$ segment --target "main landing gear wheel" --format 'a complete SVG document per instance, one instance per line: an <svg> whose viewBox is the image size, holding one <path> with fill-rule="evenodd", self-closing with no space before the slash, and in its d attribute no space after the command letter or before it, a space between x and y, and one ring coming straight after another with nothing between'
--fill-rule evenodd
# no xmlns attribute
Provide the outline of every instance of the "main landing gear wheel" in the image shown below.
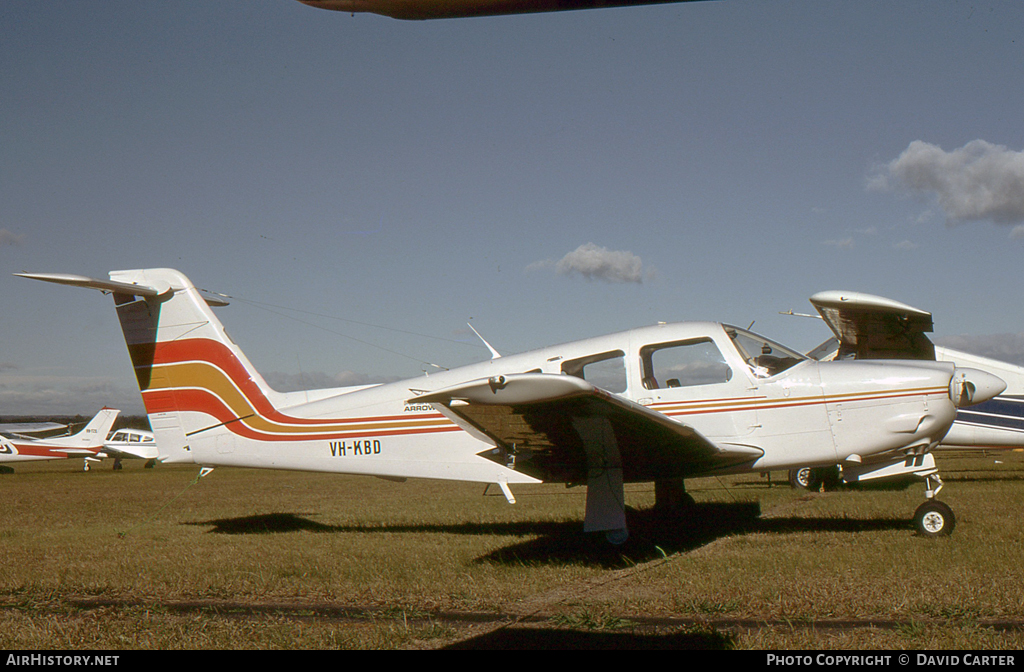
<svg viewBox="0 0 1024 672"><path fill-rule="evenodd" d="M914 518L915 527L920 535L930 537L948 536L952 533L955 526L955 517L950 507L944 503L936 500L931 500L924 503L915 511Z"/></svg>
<svg viewBox="0 0 1024 672"><path fill-rule="evenodd" d="M789 481L792 487L796 489L809 490L812 484L811 469L810 467L804 467L797 469L789 470Z"/></svg>
<svg viewBox="0 0 1024 672"><path fill-rule="evenodd" d="M790 470L788 474L789 482L793 488L817 492L823 490L836 490L843 483L838 467L803 467Z"/></svg>

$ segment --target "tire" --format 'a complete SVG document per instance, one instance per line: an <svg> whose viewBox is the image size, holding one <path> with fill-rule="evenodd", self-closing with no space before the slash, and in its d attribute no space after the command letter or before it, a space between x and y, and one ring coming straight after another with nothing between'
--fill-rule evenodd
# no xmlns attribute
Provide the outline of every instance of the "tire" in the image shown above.
<svg viewBox="0 0 1024 672"><path fill-rule="evenodd" d="M936 500L931 500L919 506L914 515L914 523L919 535L929 537L949 536L953 532L956 522L955 517L950 507L944 503Z"/></svg>
<svg viewBox="0 0 1024 672"><path fill-rule="evenodd" d="M794 489L810 490L813 483L812 470L810 467L803 467L798 469L793 469L789 471L789 482Z"/></svg>
<svg viewBox="0 0 1024 672"><path fill-rule="evenodd" d="M789 470L789 480L792 488L816 492L824 490L829 491L838 489L842 481L837 467L804 467L797 469Z"/></svg>

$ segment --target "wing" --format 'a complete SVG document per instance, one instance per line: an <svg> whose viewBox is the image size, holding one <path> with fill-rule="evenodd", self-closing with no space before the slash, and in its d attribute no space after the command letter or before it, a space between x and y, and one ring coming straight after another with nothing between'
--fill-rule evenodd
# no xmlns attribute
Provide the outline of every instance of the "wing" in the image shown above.
<svg viewBox="0 0 1024 672"><path fill-rule="evenodd" d="M910 359L935 360L934 346L924 334L933 330L932 314L901 303L872 295L853 292L827 291L816 294L809 299L839 340L837 359L852 357L870 359Z"/></svg>
<svg viewBox="0 0 1024 672"><path fill-rule="evenodd" d="M10 432L20 434L34 434L65 429L67 425L50 422L40 422L38 423L0 423L0 432Z"/></svg>
<svg viewBox="0 0 1024 672"><path fill-rule="evenodd" d="M507 375L474 381L415 398L416 403L429 403L472 434L495 443L496 449L480 454L544 481L575 483L585 481L596 460L603 466L621 466L624 481L642 481L691 476L751 462L764 454L761 450L745 446L717 445L692 428L570 375L532 373Z"/></svg>

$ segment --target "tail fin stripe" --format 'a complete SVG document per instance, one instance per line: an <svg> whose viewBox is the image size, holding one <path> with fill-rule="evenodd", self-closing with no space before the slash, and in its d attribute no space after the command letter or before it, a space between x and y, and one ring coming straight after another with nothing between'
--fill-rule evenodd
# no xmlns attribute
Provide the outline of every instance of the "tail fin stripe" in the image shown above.
<svg viewBox="0 0 1024 672"><path fill-rule="evenodd" d="M178 387L199 387L216 392L221 388L206 380L200 385L196 381L209 376L191 371L177 371L170 365L201 364L216 368L224 379L237 390L246 403L244 407L239 408L240 413L254 412L273 421L290 424L322 425L326 423L347 423L372 421L384 419L397 420L405 416L353 418L313 419L285 415L275 408L257 384L253 381L250 373L230 349L220 343L207 339L188 339L147 346L150 356L147 362L137 366L157 369L174 377L172 385L163 384L158 380L142 391ZM441 413L429 417L442 419ZM150 371L145 376L151 381ZM419 415L417 419L424 419L424 415Z"/></svg>
<svg viewBox="0 0 1024 672"><path fill-rule="evenodd" d="M289 426L271 422L259 415L230 407L218 394L206 389L179 388L174 391L177 408L182 412L202 413L214 418L236 433L240 433L242 425L249 431L284 439L338 438L394 433L409 433L458 430L457 426L447 420L420 420L411 418L401 422L366 421L357 423L338 424L330 422L313 425ZM143 396L145 402L149 395Z"/></svg>
<svg viewBox="0 0 1024 672"><path fill-rule="evenodd" d="M249 375L244 366L229 348L217 342L206 339L185 339L147 347L132 354L144 354L149 363L144 365L148 370L138 378L149 381L149 386L142 393L149 413L171 411L204 413L224 423L245 425L248 431L281 440L323 438L443 431L453 431L458 428L440 414L321 419L291 417L277 411ZM231 427L232 432L242 433L241 427Z"/></svg>
<svg viewBox="0 0 1024 672"><path fill-rule="evenodd" d="M216 423L237 435L249 438L270 441L292 441L329 440L459 431L459 427L451 423L444 424L410 423L404 425L384 424L347 427L326 426L310 428L289 428L257 422L258 416L240 417L224 405L221 401L204 390L180 390L184 403L190 412L201 413L215 419Z"/></svg>

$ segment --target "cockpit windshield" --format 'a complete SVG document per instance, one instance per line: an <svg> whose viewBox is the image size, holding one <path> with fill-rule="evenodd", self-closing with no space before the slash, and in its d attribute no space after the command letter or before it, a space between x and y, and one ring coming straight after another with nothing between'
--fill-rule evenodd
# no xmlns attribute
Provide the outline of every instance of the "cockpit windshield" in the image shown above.
<svg viewBox="0 0 1024 672"><path fill-rule="evenodd" d="M726 332L736 347L740 355L747 363L756 377L765 378L776 375L809 358L775 342L753 333L733 326L725 325Z"/></svg>

